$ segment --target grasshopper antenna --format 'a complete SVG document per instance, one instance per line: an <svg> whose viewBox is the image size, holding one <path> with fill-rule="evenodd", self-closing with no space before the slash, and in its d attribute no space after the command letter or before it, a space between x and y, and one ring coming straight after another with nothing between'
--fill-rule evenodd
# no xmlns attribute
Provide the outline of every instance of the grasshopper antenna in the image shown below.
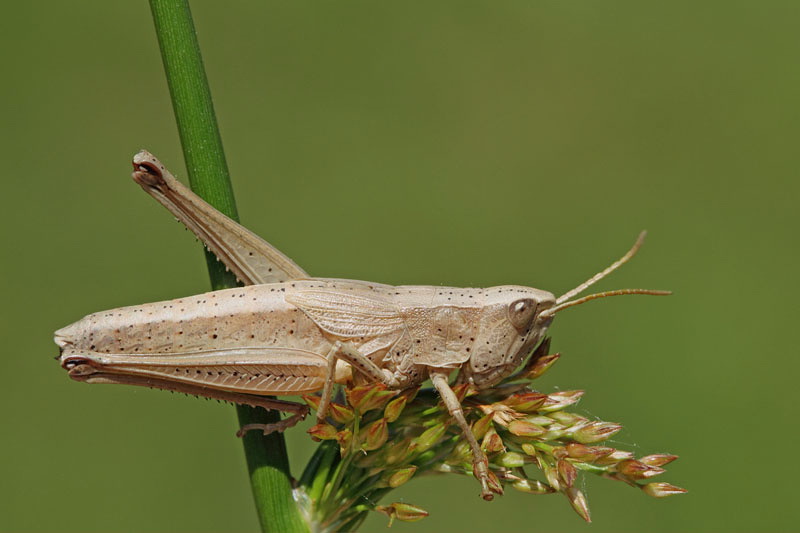
<svg viewBox="0 0 800 533"><path fill-rule="evenodd" d="M634 257L641 247L647 234L647 231L642 231L638 236L636 241L629 251L618 260L602 271L598 273L583 283L559 297L556 301L558 305L579 294L598 281L604 278Z"/></svg>
<svg viewBox="0 0 800 533"><path fill-rule="evenodd" d="M637 238L634 244L626 254L602 271L596 274L583 283L557 298L555 306L540 313L539 318L544 319L551 317L561 310L596 299L612 296L635 294L658 295L669 295L672 291L667 291L644 289L622 289L602 292L589 295L575 300L569 301L572 297L576 296L597 282L604 278L634 257L641 247L647 234L647 231L642 231Z"/></svg>

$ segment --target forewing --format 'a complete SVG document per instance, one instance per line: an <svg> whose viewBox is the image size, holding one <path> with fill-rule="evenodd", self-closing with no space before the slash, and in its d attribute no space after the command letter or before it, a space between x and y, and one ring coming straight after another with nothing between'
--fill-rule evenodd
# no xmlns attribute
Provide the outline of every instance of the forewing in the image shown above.
<svg viewBox="0 0 800 533"><path fill-rule="evenodd" d="M307 278L307 273L289 258L260 237L224 215L206 202L172 176L158 159L145 150L134 156L133 162L135 170L133 176L143 189L171 212L188 228L245 284L265 284Z"/></svg>
<svg viewBox="0 0 800 533"><path fill-rule="evenodd" d="M331 286L300 288L288 290L285 299L300 309L322 329L332 335L342 338L356 338L363 337L367 339L379 337L399 338L405 330L405 321L398 308L391 299L383 295L372 292L364 284L364 290L359 290L360 284L350 282L347 287L337 287Z"/></svg>

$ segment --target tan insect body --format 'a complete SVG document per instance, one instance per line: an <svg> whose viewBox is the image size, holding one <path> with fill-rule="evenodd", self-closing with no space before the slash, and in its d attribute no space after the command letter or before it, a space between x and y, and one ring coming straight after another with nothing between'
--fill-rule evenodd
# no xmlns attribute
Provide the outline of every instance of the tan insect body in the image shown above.
<svg viewBox="0 0 800 533"><path fill-rule="evenodd" d="M422 286L392 286L360 281L309 277L300 267L261 238L221 214L173 178L155 157L144 151L134 156L134 179L188 227L248 286L95 313L56 332L55 339L61 350L60 362L73 379L93 383L120 383L157 387L284 411L294 415L274 425L242 428L270 431L287 429L308 413L304 405L266 397L323 391L318 417L324 419L333 383L352 379L359 383L381 382L395 389L414 387L430 377L473 450L476 477L481 481L483 498L490 499L499 486L490 482L489 464L466 423L458 401L447 382L451 371L459 369L458 382L469 382L479 388L491 387L512 373L540 341L557 311L591 298L630 293L665 294L661 291L625 289L567 301L632 257L640 245L643 234L626 257L559 299L547 291L521 286L502 286L483 289Z"/></svg>

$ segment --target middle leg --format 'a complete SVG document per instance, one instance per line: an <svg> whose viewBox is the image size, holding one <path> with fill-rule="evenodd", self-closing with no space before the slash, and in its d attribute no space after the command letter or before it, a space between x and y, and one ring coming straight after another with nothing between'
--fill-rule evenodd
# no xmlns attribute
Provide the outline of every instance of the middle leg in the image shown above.
<svg viewBox="0 0 800 533"><path fill-rule="evenodd" d="M320 405L316 415L318 423L323 422L327 415L327 411L330 404L335 375L336 360L340 359L350 364L352 368L366 376L371 382L384 384L387 388L394 389L402 388L403 382L387 370L382 369L367 357L350 344L337 341L332 347L328 355L328 365L326 381L323 387Z"/></svg>

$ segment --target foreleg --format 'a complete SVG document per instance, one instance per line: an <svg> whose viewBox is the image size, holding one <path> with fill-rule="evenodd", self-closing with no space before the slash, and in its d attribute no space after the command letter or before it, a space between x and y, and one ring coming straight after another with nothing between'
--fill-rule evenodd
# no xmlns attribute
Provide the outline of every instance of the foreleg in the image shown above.
<svg viewBox="0 0 800 533"><path fill-rule="evenodd" d="M429 373L434 386L439 393L450 414L459 426L471 449L473 456L473 471L474 475L481 485L481 496L488 501L493 499L492 491L502 495L502 489L498 482L490 471L488 465L488 460L472 432L464 416L463 409L457 397L448 384L448 375L445 371L433 369Z"/></svg>

